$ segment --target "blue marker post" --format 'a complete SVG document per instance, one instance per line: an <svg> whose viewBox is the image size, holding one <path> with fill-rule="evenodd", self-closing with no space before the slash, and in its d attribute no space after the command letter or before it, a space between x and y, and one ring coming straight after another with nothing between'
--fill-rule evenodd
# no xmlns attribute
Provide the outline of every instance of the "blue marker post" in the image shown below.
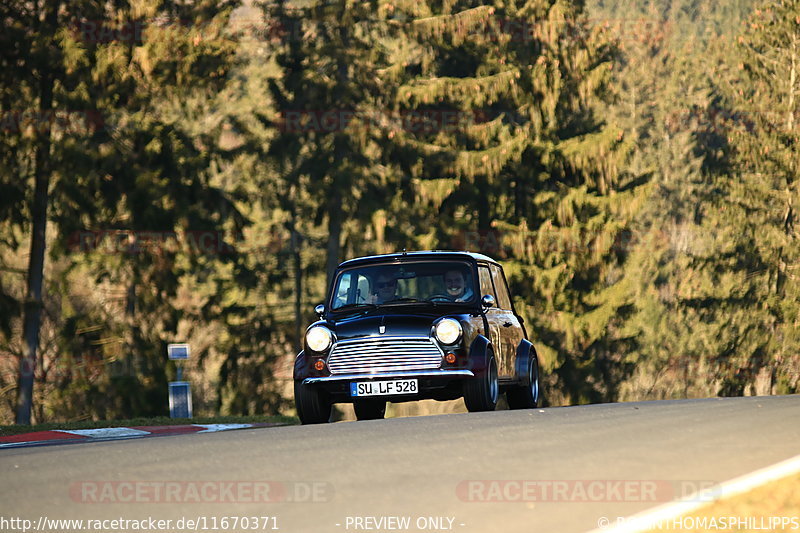
<svg viewBox="0 0 800 533"><path fill-rule="evenodd" d="M188 360L190 352L189 344L168 344L167 350L169 359L176 361L177 371L177 381L169 382L169 405L171 418L192 418L192 402L190 386L188 381L183 381L183 369L179 361L183 361Z"/></svg>

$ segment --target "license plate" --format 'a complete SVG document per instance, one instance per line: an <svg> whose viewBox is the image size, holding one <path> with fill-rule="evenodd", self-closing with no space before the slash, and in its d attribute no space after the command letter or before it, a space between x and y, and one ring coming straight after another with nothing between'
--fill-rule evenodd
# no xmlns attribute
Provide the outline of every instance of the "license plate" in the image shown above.
<svg viewBox="0 0 800 533"><path fill-rule="evenodd" d="M351 382L350 387L352 397L376 396L403 394L413 394L418 392L418 379L408 379L406 380L383 381L363 382Z"/></svg>

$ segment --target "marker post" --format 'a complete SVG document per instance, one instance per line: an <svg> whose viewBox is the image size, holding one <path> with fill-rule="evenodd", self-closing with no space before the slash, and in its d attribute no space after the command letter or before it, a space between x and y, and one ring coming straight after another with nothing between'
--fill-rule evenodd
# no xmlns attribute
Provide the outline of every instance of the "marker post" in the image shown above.
<svg viewBox="0 0 800 533"><path fill-rule="evenodd" d="M190 353L190 348L188 344L182 343L177 344L168 344L167 348L168 354L168 359L176 361L177 373L177 381L169 382L169 405L171 418L192 418L192 402L190 386L188 381L183 381L183 369L180 361L188 360Z"/></svg>

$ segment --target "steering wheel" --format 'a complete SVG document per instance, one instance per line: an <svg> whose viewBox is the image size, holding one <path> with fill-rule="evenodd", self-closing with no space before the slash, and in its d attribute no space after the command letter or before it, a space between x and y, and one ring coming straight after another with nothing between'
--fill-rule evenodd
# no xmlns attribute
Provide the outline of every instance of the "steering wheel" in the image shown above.
<svg viewBox="0 0 800 533"><path fill-rule="evenodd" d="M433 301L443 301L452 302L453 300L449 295L443 294L435 294L431 296L426 300Z"/></svg>

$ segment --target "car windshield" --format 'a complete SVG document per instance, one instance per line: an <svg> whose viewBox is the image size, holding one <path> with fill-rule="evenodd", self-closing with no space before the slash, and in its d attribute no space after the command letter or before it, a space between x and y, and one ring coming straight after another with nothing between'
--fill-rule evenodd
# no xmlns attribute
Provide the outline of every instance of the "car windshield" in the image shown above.
<svg viewBox="0 0 800 533"><path fill-rule="evenodd" d="M354 267L340 271L334 282L331 306L332 310L357 308L361 306L370 307L377 305L417 305L421 303L468 303L475 300L473 271L468 263L461 261L421 261L398 264L379 264Z"/></svg>

